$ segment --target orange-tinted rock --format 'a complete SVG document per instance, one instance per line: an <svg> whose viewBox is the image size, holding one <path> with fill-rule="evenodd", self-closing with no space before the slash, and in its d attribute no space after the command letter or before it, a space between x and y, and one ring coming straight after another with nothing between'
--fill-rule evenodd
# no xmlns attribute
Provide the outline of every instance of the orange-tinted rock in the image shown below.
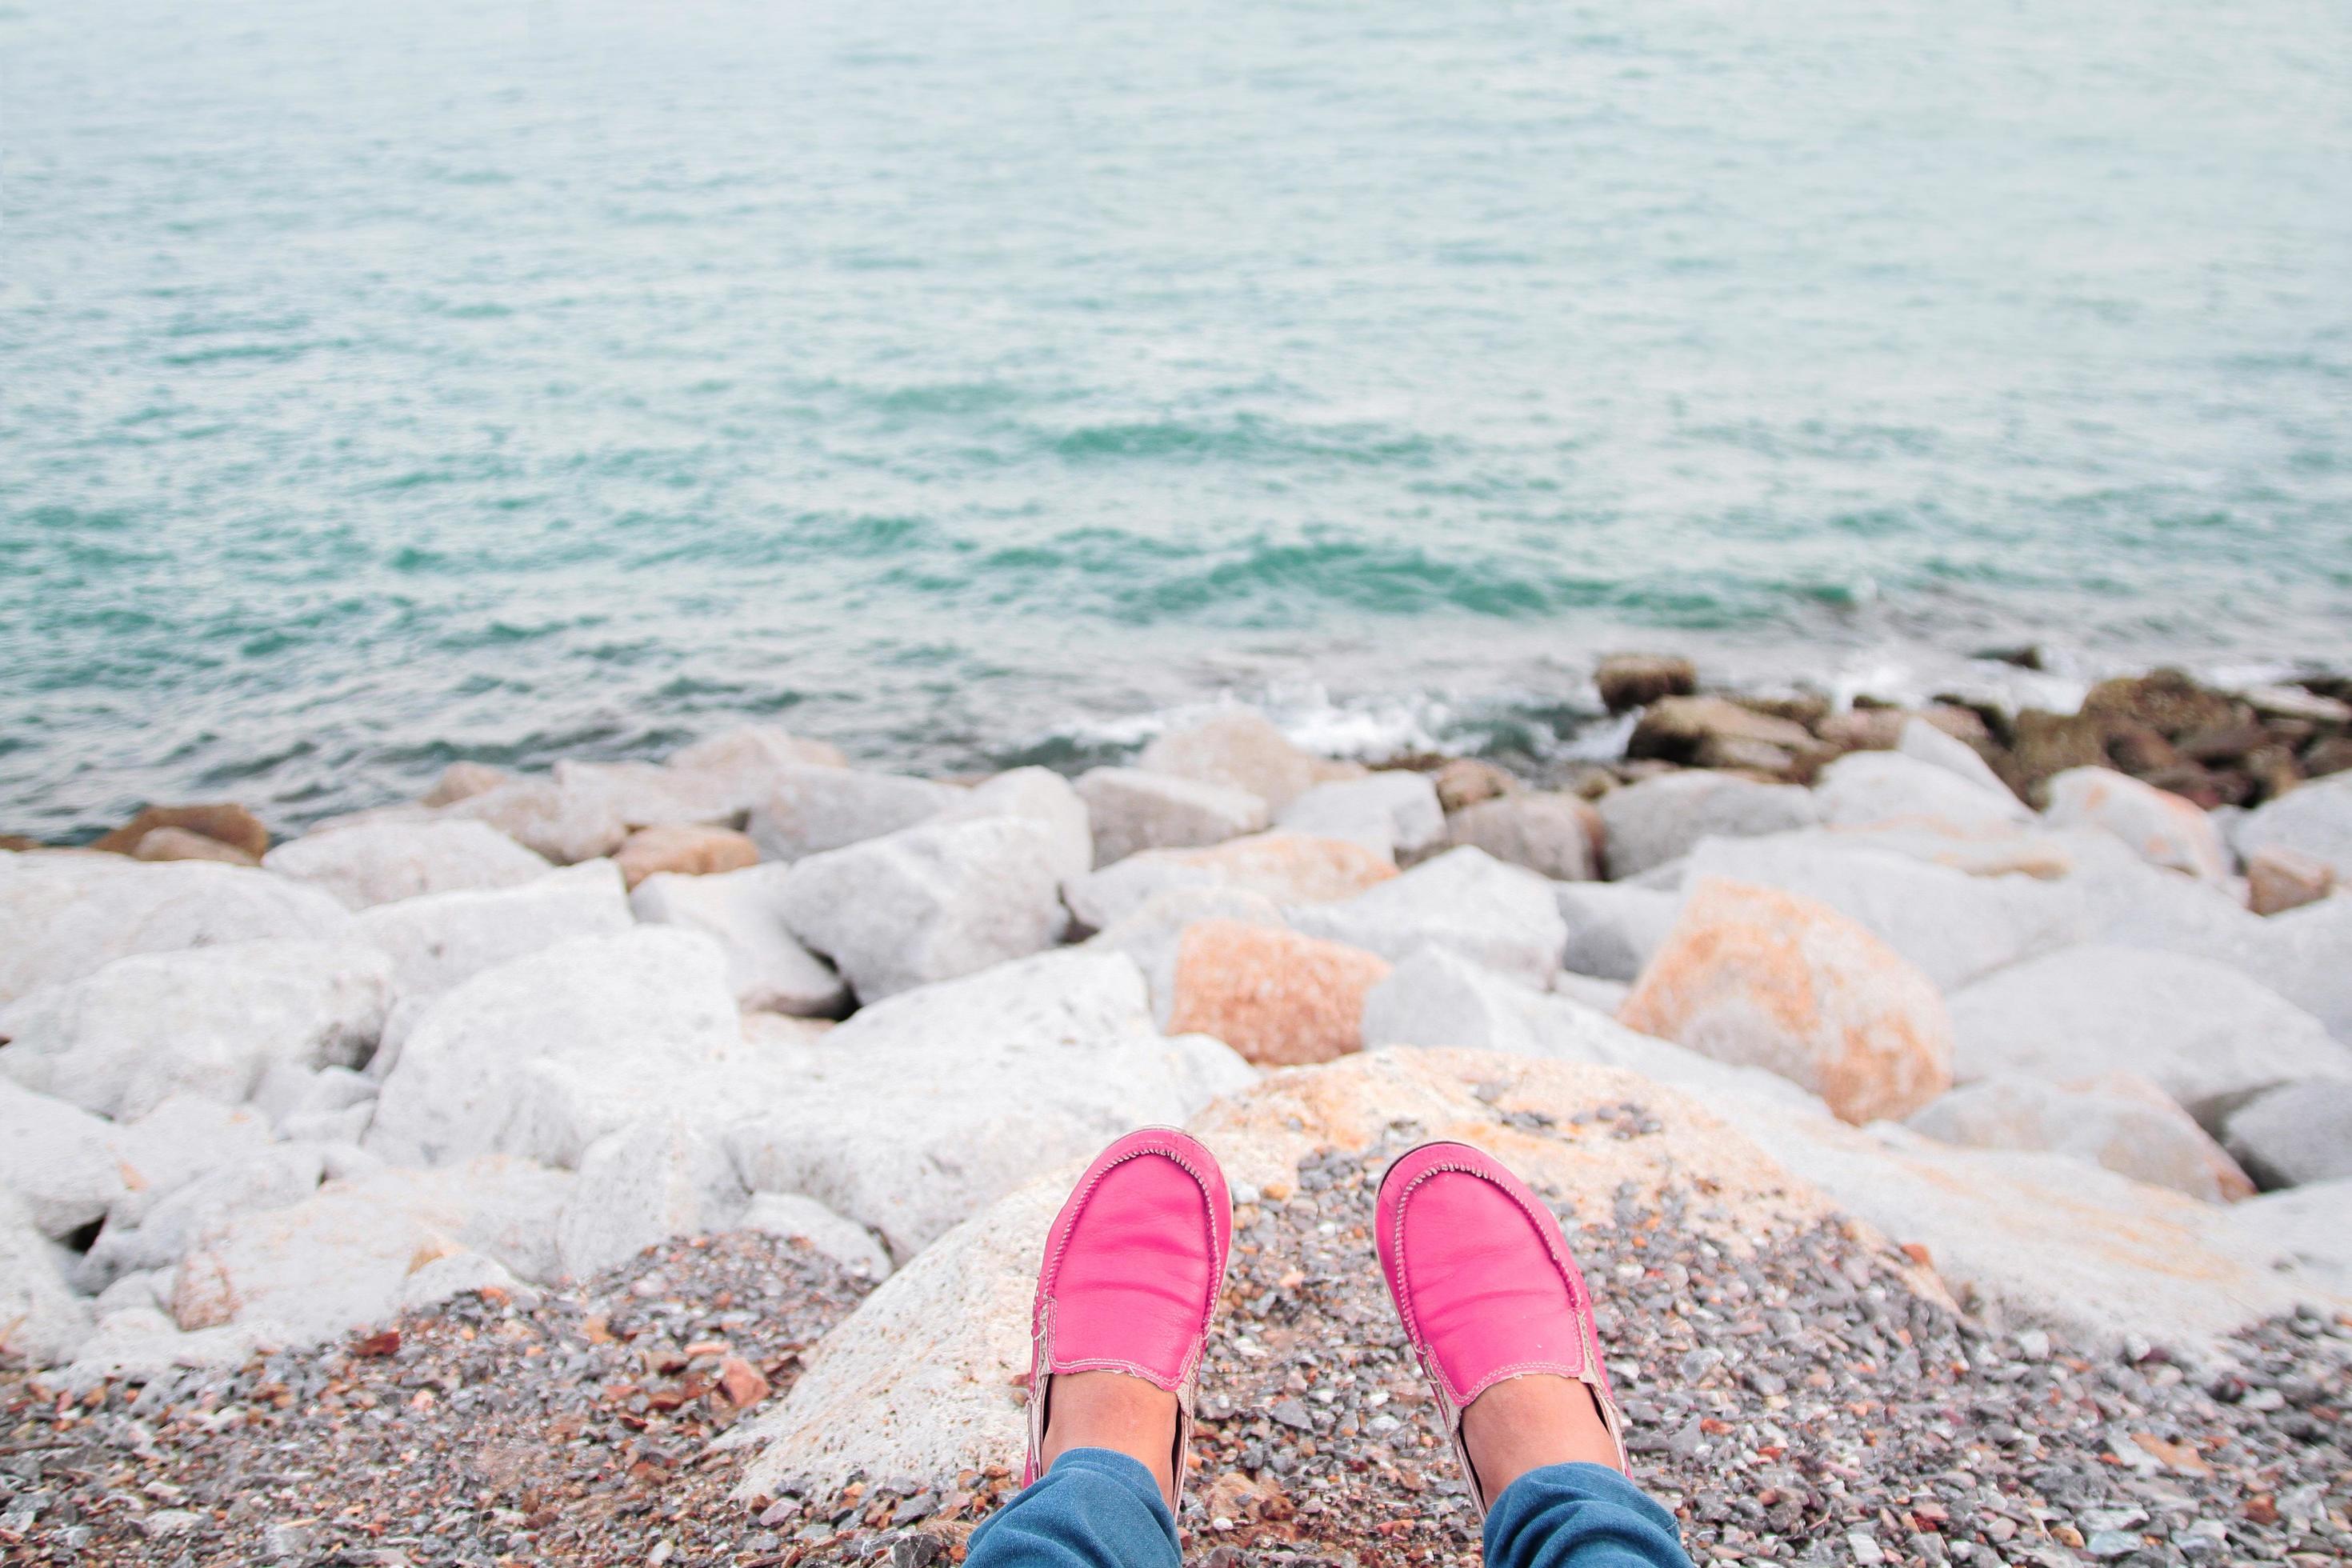
<svg viewBox="0 0 2352 1568"><path fill-rule="evenodd" d="M0 851L12 852L28 852L43 847L39 841L26 836L11 834L0 834Z"/></svg>
<svg viewBox="0 0 2352 1568"><path fill-rule="evenodd" d="M1210 1034L1259 1066L1294 1066L1328 1060L1360 1049L1364 994L1390 974L1389 963L1360 949L1278 929L1226 921L1205 921L1187 928L1180 940L1167 1032Z"/></svg>
<svg viewBox="0 0 2352 1568"><path fill-rule="evenodd" d="M1672 931L1646 965L1619 1016L1629 1027L1685 1046L1722 1061L1769 1069L1820 1095L1841 1118L1854 1122L1908 1115L1951 1087L1952 1026L1941 994L1925 973L1859 925L1825 905L1775 889L1714 877L1699 881Z"/></svg>
<svg viewBox="0 0 2352 1568"><path fill-rule="evenodd" d="M1696 689L1696 672L1690 660L1675 656L1639 654L1613 654L1602 658L1596 669L1594 682L1606 710L1613 714L1645 706L1668 697L1691 695Z"/></svg>
<svg viewBox="0 0 2352 1568"><path fill-rule="evenodd" d="M2218 830L2205 811L2192 802L2111 769L2093 767L2067 770L2048 780L2046 818L2053 826L2101 829L2121 839L2144 859L2210 881L2222 881L2230 873L2230 856Z"/></svg>
<svg viewBox="0 0 2352 1568"><path fill-rule="evenodd" d="M2334 890L2336 880L2334 868L2316 858L2284 847L2257 850L2247 861L2250 906L2257 915L2273 915L2317 902Z"/></svg>
<svg viewBox="0 0 2352 1568"><path fill-rule="evenodd" d="M166 826L154 829L142 836L133 853L135 858L150 862L197 860L248 867L258 865L254 857L240 848L183 827Z"/></svg>
<svg viewBox="0 0 2352 1568"><path fill-rule="evenodd" d="M1451 759L1434 771L1431 779L1437 792L1442 809L1449 815L1489 800L1517 793L1521 787L1515 776L1496 764L1476 758L1461 757Z"/></svg>
<svg viewBox="0 0 2352 1568"><path fill-rule="evenodd" d="M151 832L166 827L178 827L244 851L252 864L268 851L271 840L268 828L244 806L230 803L173 806L151 805L142 810L130 823L95 840L92 848L124 855L135 855L141 841Z"/></svg>
<svg viewBox="0 0 2352 1568"><path fill-rule="evenodd" d="M729 829L703 826L668 825L641 828L628 837L614 858L630 889L654 874L707 875L744 869L759 863L758 848L747 835Z"/></svg>

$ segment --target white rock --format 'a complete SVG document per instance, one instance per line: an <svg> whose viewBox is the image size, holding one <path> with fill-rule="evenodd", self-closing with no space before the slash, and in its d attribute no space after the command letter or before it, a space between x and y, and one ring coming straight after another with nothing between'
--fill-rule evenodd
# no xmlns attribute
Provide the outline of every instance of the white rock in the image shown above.
<svg viewBox="0 0 2352 1568"><path fill-rule="evenodd" d="M783 881L791 873L790 866L768 864L733 872L699 876L657 874L647 879L630 894L630 905L640 921L699 931L714 939L726 952L730 985L742 1008L814 1016L836 1015L847 1002L847 988L832 966L804 948L784 925Z"/></svg>
<svg viewBox="0 0 2352 1568"><path fill-rule="evenodd" d="M2011 1074L1995 1075L1953 1089L1908 1118L1908 1127L1950 1145L2059 1152L2080 1158L2136 1180L2164 1186L2211 1204L2248 1197L2253 1189L2242 1170L2158 1086L2136 1075L2117 1073L2061 1084Z"/></svg>
<svg viewBox="0 0 2352 1568"><path fill-rule="evenodd" d="M438 1163L498 1151L569 1168L599 1138L652 1112L711 1113L726 1100L725 1067L746 1051L721 950L699 933L645 926L619 935L576 938L482 973L435 1003L415 1023L382 1089L368 1146L387 1158Z"/></svg>
<svg viewBox="0 0 2352 1568"><path fill-rule="evenodd" d="M265 1328L226 1327L191 1333L178 1331L166 1313L134 1310L108 1315L73 1353L71 1363L50 1374L48 1381L77 1397L106 1383L120 1383L135 1385L166 1382L189 1370L226 1371L242 1367L256 1357L283 1348L278 1334Z"/></svg>
<svg viewBox="0 0 2352 1568"><path fill-rule="evenodd" d="M670 1238L718 1228L742 1205L743 1193L725 1152L679 1117L649 1118L607 1134L587 1149L559 1224L558 1246L563 1271L577 1279L599 1273Z"/></svg>
<svg viewBox="0 0 2352 1568"><path fill-rule="evenodd" d="M2187 954L2094 944L2057 951L1991 975L1951 996L1957 1079L1965 1082L2008 1072L2065 1080L2112 1071L2137 1072L2153 1080L2193 1114L2216 1099L2302 1077L2352 1078L2352 1051L2332 1040L2317 1021L2233 969Z"/></svg>
<svg viewBox="0 0 2352 1568"><path fill-rule="evenodd" d="M786 925L806 947L830 959L862 1003L869 1003L910 988L956 977L1044 950L1059 941L1068 920L1060 894L1059 849L1055 836L1034 821L1013 816L922 826L809 858L794 864L782 893Z"/></svg>
<svg viewBox="0 0 2352 1568"><path fill-rule="evenodd" d="M751 812L746 829L765 858L789 861L838 848L916 826L953 804L962 793L953 786L911 777L834 767L803 766L787 769L777 777L769 796Z"/></svg>
<svg viewBox="0 0 2352 1568"><path fill-rule="evenodd" d="M290 1120L313 1115L342 1112L373 1100L377 1091L376 1080L348 1068L333 1067L314 1069L284 1061L271 1063L252 1098L253 1105L282 1129Z"/></svg>
<svg viewBox="0 0 2352 1568"><path fill-rule="evenodd" d="M1045 831L1055 876L1066 885L1087 873L1094 863L1094 840L1088 807L1069 781L1045 767L1028 766L998 774L964 792L940 813L935 821L940 824L1006 816L1027 821Z"/></svg>
<svg viewBox="0 0 2352 1568"><path fill-rule="evenodd" d="M1264 800L1272 810L1279 811L1305 791L1326 779L1332 766L1297 748L1261 714L1239 709L1158 737L1144 749L1136 764L1143 769L1245 791Z"/></svg>
<svg viewBox="0 0 2352 1568"><path fill-rule="evenodd" d="M111 1130L110 1147L127 1190L113 1206L111 1218L127 1226L137 1225L157 1203L206 1173L263 1152L272 1142L268 1118L253 1107L231 1106L201 1096L182 1094L172 1096L137 1120L117 1125Z"/></svg>
<svg viewBox="0 0 2352 1568"><path fill-rule="evenodd" d="M1965 778L1944 764L1898 752L1857 752L1840 758L1823 769L1813 791L1824 825L1835 827L1906 826L1966 837L1999 834L2034 822L2032 810L2004 788Z"/></svg>
<svg viewBox="0 0 2352 1568"><path fill-rule="evenodd" d="M400 1310L413 1276L439 1258L480 1251L524 1277L551 1258L551 1236L571 1177L519 1162L492 1158L447 1171L383 1169L362 1180L330 1184L298 1205L236 1215L207 1233L180 1266L174 1283L172 1313L183 1330L267 1325L290 1344L309 1343L386 1321Z"/></svg>
<svg viewBox="0 0 2352 1568"><path fill-rule="evenodd" d="M1900 755L1940 768L1967 782L1997 795L2011 795L2010 789L1976 749L1924 719L1914 717L1905 720L1895 751Z"/></svg>
<svg viewBox="0 0 2352 1568"><path fill-rule="evenodd" d="M802 1192L880 1234L901 1259L910 1256L966 1215L1040 1171L1089 1152L1136 1124L1178 1122L1211 1097L1256 1076L1230 1048L1202 1037L1161 1037L1151 1021L1143 978L1130 961L1116 953L1070 951L1001 966L960 981L921 987L867 1007L827 1034L790 1094L735 1124L726 1138L739 1172L754 1192Z"/></svg>
<svg viewBox="0 0 2352 1568"><path fill-rule="evenodd" d="M2352 1297L2352 1179L2336 1179L2266 1194L2232 1207L2229 1212L2235 1245L2267 1256L2272 1272L2294 1281L2307 1281L2341 1298Z"/></svg>
<svg viewBox="0 0 2352 1568"><path fill-rule="evenodd" d="M14 1190L31 1223L47 1237L59 1239L101 1217L126 1192L123 1174L110 1145L110 1125L71 1104L23 1089L11 1080L0 1079L0 1189Z"/></svg>
<svg viewBox="0 0 2352 1568"><path fill-rule="evenodd" d="M1203 847L1257 831L1268 825L1266 802L1244 791L1171 775L1129 768L1105 767L1092 770L1078 779L1076 787L1087 810L1092 826L1094 865L1107 866L1144 849Z"/></svg>
<svg viewBox="0 0 2352 1568"><path fill-rule="evenodd" d="M2263 1091L2228 1111L2222 1119L2222 1143L2256 1182L2266 1187L2293 1186L2352 1178L2352 1082L2338 1078L2295 1080Z"/></svg>
<svg viewBox="0 0 2352 1568"><path fill-rule="evenodd" d="M2216 883L2230 878L2231 858L2218 829L2196 804L2109 768L2084 767L2063 771L2048 780L2046 819L2054 826L2099 830L2112 834L2149 862Z"/></svg>
<svg viewBox="0 0 2352 1568"><path fill-rule="evenodd" d="M590 786L566 788L554 778L517 779L440 808L442 817L484 822L522 846L557 863L572 864L611 856L625 839L632 825L624 814L618 792Z"/></svg>
<svg viewBox="0 0 2352 1568"><path fill-rule="evenodd" d="M1671 930L1683 902L1679 893L1612 883L1561 884L1553 889L1555 902L1567 931L1562 956L1563 968L1570 973L1622 983L1632 983Z"/></svg>
<svg viewBox="0 0 2352 1568"><path fill-rule="evenodd" d="M1755 836L1814 826L1821 818L1812 793L1794 784L1769 784L1730 773L1697 770L1664 774L1608 792L1596 804L1606 832L1606 858L1609 876L1621 880L1681 859L1703 838Z"/></svg>
<svg viewBox="0 0 2352 1568"><path fill-rule="evenodd" d="M1337 902L1297 906L1286 911L1292 926L1302 932L1366 949L1395 963L1426 944L1444 948L1540 990L1559 968L1567 935L1549 881L1523 868L1504 865L1478 849L1465 847L1448 851L1353 899Z"/></svg>
<svg viewBox="0 0 2352 1568"><path fill-rule="evenodd" d="M285 1119L278 1126L279 1134L288 1140L346 1148L346 1157L367 1161L374 1157L363 1153L359 1148L373 1122L373 1100L337 1110L299 1112Z"/></svg>
<svg viewBox="0 0 2352 1568"><path fill-rule="evenodd" d="M2238 826L2234 841L2242 854L2250 858L2257 852L2274 849L2294 851L2332 866L2340 883L2352 884L2352 772L2308 783L2252 811Z"/></svg>
<svg viewBox="0 0 2352 1568"><path fill-rule="evenodd" d="M69 1359L92 1331L89 1304L71 1291L59 1267L63 1252L45 1239L16 1196L5 1185L0 1185L0 1356L17 1358L37 1367Z"/></svg>
<svg viewBox="0 0 2352 1568"><path fill-rule="evenodd" d="M1361 778L1321 784L1303 793L1276 815L1276 826L1292 834L1349 840L1401 862L1445 841L1447 825L1434 785L1427 774L1407 770L1388 770Z"/></svg>
<svg viewBox="0 0 2352 1568"><path fill-rule="evenodd" d="M761 1447L741 1485L746 1494L778 1495L792 1486L829 1496L855 1468L950 1485L959 1470L1019 1451L1024 1410L1011 1376L1028 1365L1030 1302L1035 1260L1073 1173L1057 1173L1022 1189L943 1237L877 1288L841 1326L782 1401L730 1428L720 1446Z"/></svg>
<svg viewBox="0 0 2352 1568"><path fill-rule="evenodd" d="M1452 845L1476 847L1507 864L1517 865L1557 881L1586 881L1600 876L1601 858L1595 841L1602 830L1594 807L1574 796L1556 794L1514 794L1481 802L1455 813L1447 819L1447 839Z"/></svg>
<svg viewBox="0 0 2352 1568"><path fill-rule="evenodd" d="M382 952L355 942L310 942L283 939L231 943L184 952L145 953L119 960L79 980L38 991L0 1010L0 1035L13 1041L0 1055L0 1071L30 1088L121 1120L139 1116L178 1091L194 1092L232 1104L248 1099L275 1061L312 1068L365 1062L382 1030L391 996L392 963Z"/></svg>
<svg viewBox="0 0 2352 1568"><path fill-rule="evenodd" d="M482 822L456 819L358 826L312 834L279 844L264 857L263 868L299 882L319 887L354 910L426 894L519 886L549 873L551 862Z"/></svg>
<svg viewBox="0 0 2352 1568"><path fill-rule="evenodd" d="M803 1194L761 1194L754 1195L738 1223L738 1227L803 1241L815 1251L835 1261L853 1275L877 1281L887 1278L893 1270L888 1254L869 1231Z"/></svg>
<svg viewBox="0 0 2352 1568"><path fill-rule="evenodd" d="M330 939L349 933L352 917L331 896L265 871L200 862L150 863L108 854L75 852L0 856L0 1005L23 996L38 987L78 980L122 957L275 937Z"/></svg>
<svg viewBox="0 0 2352 1568"><path fill-rule="evenodd" d="M1327 902L1351 897L1398 875L1391 857L1348 841L1277 832L1247 836L1206 849L1143 851L1065 885L1065 898L1074 916L1088 929L1106 931L1159 895L1181 888L1222 887L1254 893L1281 904Z"/></svg>
<svg viewBox="0 0 2352 1568"><path fill-rule="evenodd" d="M2313 904L2266 919L2247 915L2253 926L2232 925L2232 942L2203 950L2220 954L2291 1002L2319 1018L2337 1041L2352 1047L2352 965L2344 956L2352 951L2352 891L2342 891Z"/></svg>
<svg viewBox="0 0 2352 1568"><path fill-rule="evenodd" d="M1689 879L1721 878L1780 889L1834 908L1917 965L1940 987L1950 990L2027 956L2080 939L2082 922L2077 901L2054 887L2026 876L1979 876L1874 848L1842 847L1833 834L1817 832L1748 838L1706 840L1688 858Z"/></svg>
<svg viewBox="0 0 2352 1568"><path fill-rule="evenodd" d="M811 765L843 767L846 761L839 749L826 742L794 736L777 725L751 724L735 728L684 748L666 760L672 774L697 775L730 806L730 816L740 816L766 801L787 769Z"/></svg>
<svg viewBox="0 0 2352 1568"><path fill-rule="evenodd" d="M575 937L624 932L635 924L619 869L609 860L593 860L513 888L434 894L373 908L359 918L362 937L394 955L394 984L403 999L430 999L490 968Z"/></svg>
<svg viewBox="0 0 2352 1568"><path fill-rule="evenodd" d="M537 1300L537 1294L496 1260L480 1252L466 1251L433 1258L410 1273L402 1285L396 1310L404 1312L430 1309L463 1295L479 1295L495 1289L525 1304Z"/></svg>
<svg viewBox="0 0 2352 1568"><path fill-rule="evenodd" d="M183 1258L204 1236L236 1215L286 1207L312 1194L326 1173L318 1146L290 1144L268 1147L212 1169L152 1203L119 1208L100 1233L76 1272L84 1288L99 1290L123 1274L169 1267Z"/></svg>
<svg viewBox="0 0 2352 1568"><path fill-rule="evenodd" d="M1083 944L1090 951L1124 952L1143 972L1150 993L1154 1020L1165 1029L1175 994L1176 962L1184 929L1202 921L1220 920L1268 928L1286 925L1278 907L1261 894L1221 884L1178 886L1154 897Z"/></svg>
<svg viewBox="0 0 2352 1568"><path fill-rule="evenodd" d="M1553 994L1614 1017L1632 990L1629 983L1600 979L1563 970L1553 977L1550 990Z"/></svg>

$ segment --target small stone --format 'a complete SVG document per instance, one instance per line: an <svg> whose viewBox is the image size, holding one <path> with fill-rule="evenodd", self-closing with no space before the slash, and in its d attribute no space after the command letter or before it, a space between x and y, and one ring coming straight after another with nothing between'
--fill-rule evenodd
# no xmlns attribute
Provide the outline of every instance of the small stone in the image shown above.
<svg viewBox="0 0 2352 1568"><path fill-rule="evenodd" d="M1268 1413L1272 1419L1285 1426L1302 1432L1312 1432L1314 1424L1311 1415L1304 1405L1296 1397L1286 1397L1274 1404Z"/></svg>
<svg viewBox="0 0 2352 1568"><path fill-rule="evenodd" d="M141 842L149 835L165 827L182 829L241 852L247 864L257 862L269 847L270 836L266 826L246 807L231 803L173 806L151 805L139 812L131 822L96 839L89 847L101 851L137 857Z"/></svg>
<svg viewBox="0 0 2352 1568"><path fill-rule="evenodd" d="M2335 868L2317 858L2289 848L2277 847L2255 851L2246 862L2250 908L2258 915L2271 916L2317 902L2334 890L2336 881Z"/></svg>
<svg viewBox="0 0 2352 1568"><path fill-rule="evenodd" d="M135 858L149 862L205 861L247 867L257 866L258 860L246 850L183 827L163 826L142 835L132 853Z"/></svg>
<svg viewBox="0 0 2352 1568"><path fill-rule="evenodd" d="M654 874L708 875L742 869L759 863L758 847L747 835L722 827L672 823L642 828L629 836L614 857L627 888L633 889Z"/></svg>
<svg viewBox="0 0 2352 1568"><path fill-rule="evenodd" d="M1696 670L1689 659L1676 656L1626 653L1604 656L1595 670L1594 682L1603 705L1612 715L1643 707L1668 697L1689 696L1696 691Z"/></svg>

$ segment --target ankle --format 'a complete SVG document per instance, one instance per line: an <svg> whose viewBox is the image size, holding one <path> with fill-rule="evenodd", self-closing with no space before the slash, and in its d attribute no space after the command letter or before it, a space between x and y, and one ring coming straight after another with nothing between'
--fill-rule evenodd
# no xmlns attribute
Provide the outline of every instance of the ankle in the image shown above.
<svg viewBox="0 0 2352 1568"><path fill-rule="evenodd" d="M1048 1402L1041 1458L1046 1469L1064 1453L1077 1448L1099 1448L1125 1454L1144 1465L1172 1508L1174 1500L1173 1452L1178 1414L1177 1397L1140 1377L1108 1371L1055 1374L1043 1392Z"/></svg>
<svg viewBox="0 0 2352 1568"><path fill-rule="evenodd" d="M1537 1374L1507 1379L1481 1394L1463 1414L1463 1434L1484 1500L1490 1507L1511 1483L1529 1470L1553 1464L1588 1461L1622 1471L1615 1440L1611 1436L1591 1388L1581 1382L1556 1375Z"/></svg>

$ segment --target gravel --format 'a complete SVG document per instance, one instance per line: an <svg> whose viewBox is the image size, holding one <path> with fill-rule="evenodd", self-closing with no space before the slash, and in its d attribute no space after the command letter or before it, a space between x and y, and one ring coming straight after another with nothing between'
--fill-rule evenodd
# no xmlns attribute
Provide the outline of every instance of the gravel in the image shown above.
<svg viewBox="0 0 2352 1568"><path fill-rule="evenodd" d="M742 1455L703 1447L740 1412L717 1382L730 1355L783 1390L803 1350L866 1289L792 1242L736 1235L657 1249L580 1291L551 1293L535 1307L468 1298L405 1321L390 1354L362 1340L156 1391L114 1387L71 1409L21 1377L0 1384L0 1547L10 1561L162 1563L844 1563L922 1568L958 1558L970 1531L1012 1488L1013 1463L946 1478L869 1476L835 1499L735 1500ZM1570 1231L1602 1309L1601 1335L1631 1428L1635 1478L1677 1513L1696 1561L1910 1565L2339 1563L2352 1559L2352 1321L2308 1313L2270 1321L2194 1370L2147 1345L2094 1358L2041 1329L1998 1334L1912 1289L1907 1259L1842 1224L1766 1232L1739 1256L1695 1234L1709 1197L1670 1187L1659 1202L1622 1198L1613 1215L1580 1215ZM1201 1563L1472 1563L1478 1550L1468 1500L1381 1289L1369 1240L1373 1190L1397 1143L1360 1153L1327 1151L1237 1211L1232 1294L1204 1373L1197 1467L1184 1512L1190 1560ZM1654 1123L1630 1106L1611 1108L1618 1137L1645 1137Z"/></svg>

